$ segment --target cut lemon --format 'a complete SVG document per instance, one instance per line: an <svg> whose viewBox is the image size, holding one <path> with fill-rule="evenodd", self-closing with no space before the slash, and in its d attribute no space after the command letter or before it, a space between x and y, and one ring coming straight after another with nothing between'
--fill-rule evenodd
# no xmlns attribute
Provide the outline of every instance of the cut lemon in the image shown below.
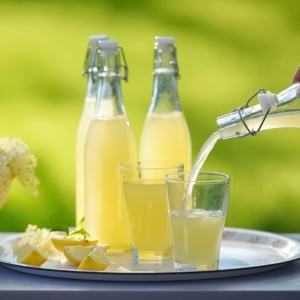
<svg viewBox="0 0 300 300"><path fill-rule="evenodd" d="M104 254L108 247L108 245L88 246L76 245L74 246L65 246L64 249L64 253L67 259L77 265L79 265L84 258L94 249L96 248L100 248L103 252Z"/></svg>
<svg viewBox="0 0 300 300"><path fill-rule="evenodd" d="M51 239L52 243L56 249L62 252L64 252L64 247L67 246L73 246L77 245L86 246L96 245L98 241L98 239L96 238L84 238L76 236L66 236L68 235L61 233L63 234L58 234L54 235Z"/></svg>
<svg viewBox="0 0 300 300"><path fill-rule="evenodd" d="M104 249L98 248L100 247L95 247L81 262L78 267L79 270L96 270L101 271L106 269L106 268L110 263L103 250Z"/></svg>
<svg viewBox="0 0 300 300"><path fill-rule="evenodd" d="M47 259L43 254L32 245L30 243L26 243L19 249L17 257L17 262L20 263L24 264L31 265L39 266L44 263Z"/></svg>

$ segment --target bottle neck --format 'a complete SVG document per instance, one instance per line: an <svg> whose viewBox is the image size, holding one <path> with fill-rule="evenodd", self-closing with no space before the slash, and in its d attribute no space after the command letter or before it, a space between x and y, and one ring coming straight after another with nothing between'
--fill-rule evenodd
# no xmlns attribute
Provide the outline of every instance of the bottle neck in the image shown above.
<svg viewBox="0 0 300 300"><path fill-rule="evenodd" d="M85 99L94 99L96 98L98 82L97 80L94 80L93 73L93 66L94 66L97 53L97 49L99 46L99 41L102 40L107 40L107 36L106 35L103 35L99 36L94 37L96 38L91 37L89 41L84 61L83 70L83 76L87 78L86 93Z"/></svg>
<svg viewBox="0 0 300 300"><path fill-rule="evenodd" d="M180 102L178 92L177 80L179 77L177 61L176 54L176 50L173 46L166 51L163 49L155 49L154 54L154 71L152 99L151 104L149 109L149 113L167 113L175 111L181 111Z"/></svg>
<svg viewBox="0 0 300 300"><path fill-rule="evenodd" d="M96 101L94 118L108 118L120 115L126 115L125 110L123 103L122 96L120 79L115 77L104 77L99 80Z"/></svg>
<svg viewBox="0 0 300 300"><path fill-rule="evenodd" d="M94 81L91 75L88 75L87 77L86 94L85 98L88 99L96 99L98 83L98 81Z"/></svg>
<svg viewBox="0 0 300 300"><path fill-rule="evenodd" d="M126 115L125 109L123 103L121 87L121 81L122 77L120 73L120 59L118 49L114 49L114 51L105 51L101 52L97 56L97 71L96 78L94 78L94 81L98 81L98 86L97 91L94 118L108 118L120 115Z"/></svg>

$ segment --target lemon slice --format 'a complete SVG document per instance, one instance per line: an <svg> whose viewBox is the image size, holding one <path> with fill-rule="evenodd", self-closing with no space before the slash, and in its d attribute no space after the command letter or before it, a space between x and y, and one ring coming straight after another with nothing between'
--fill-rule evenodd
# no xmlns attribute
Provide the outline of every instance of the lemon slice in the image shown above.
<svg viewBox="0 0 300 300"><path fill-rule="evenodd" d="M19 249L17 257L17 262L20 263L24 264L31 265L39 266L44 263L47 259L41 252L32 245L30 243L26 243Z"/></svg>
<svg viewBox="0 0 300 300"><path fill-rule="evenodd" d="M110 262L106 256L104 250L99 247L95 247L81 262L78 267L79 270L92 270L101 271L106 269L106 268L110 263Z"/></svg>
<svg viewBox="0 0 300 300"><path fill-rule="evenodd" d="M103 252L104 254L107 249L108 249L108 245L103 245L93 246L95 245L89 246L76 245L74 246L65 246L64 249L64 253L67 259L77 265L79 265L84 258L94 249L96 248L96 247L101 249Z"/></svg>
<svg viewBox="0 0 300 300"><path fill-rule="evenodd" d="M52 243L56 249L62 252L64 252L64 247L67 246L73 246L78 245L87 246L96 245L98 241L98 239L96 238L83 238L73 237L69 237L62 233L63 234L58 234L54 235L51 239Z"/></svg>

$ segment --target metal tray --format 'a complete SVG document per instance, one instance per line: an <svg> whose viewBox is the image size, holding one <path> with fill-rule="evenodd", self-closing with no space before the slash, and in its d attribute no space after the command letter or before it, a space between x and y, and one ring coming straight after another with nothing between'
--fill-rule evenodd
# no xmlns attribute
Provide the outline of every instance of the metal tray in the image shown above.
<svg viewBox="0 0 300 300"><path fill-rule="evenodd" d="M224 230L221 248L219 270L184 272L179 272L174 270L171 264L160 265L158 269L151 266L147 269L139 270L132 270L130 264L130 255L114 256L110 257L112 262L111 266L104 271L81 271L76 269L75 266L60 260L49 260L40 267L30 266L17 263L13 251L13 243L19 237L15 235L10 236L0 243L0 264L10 269L17 271L36 275L60 278L86 280L113 281L176 281L195 280L217 278L222 278L246 275L268 271L278 268L299 259L300 257L300 243L296 241L277 234L260 231L235 228L225 228Z"/></svg>

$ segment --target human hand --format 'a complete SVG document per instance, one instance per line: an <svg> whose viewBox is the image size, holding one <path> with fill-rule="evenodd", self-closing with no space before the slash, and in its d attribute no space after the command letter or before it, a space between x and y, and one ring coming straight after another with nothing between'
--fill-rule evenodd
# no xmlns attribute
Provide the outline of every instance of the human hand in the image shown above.
<svg viewBox="0 0 300 300"><path fill-rule="evenodd" d="M295 74L294 75L292 82L293 83L300 82L300 66L299 66Z"/></svg>

